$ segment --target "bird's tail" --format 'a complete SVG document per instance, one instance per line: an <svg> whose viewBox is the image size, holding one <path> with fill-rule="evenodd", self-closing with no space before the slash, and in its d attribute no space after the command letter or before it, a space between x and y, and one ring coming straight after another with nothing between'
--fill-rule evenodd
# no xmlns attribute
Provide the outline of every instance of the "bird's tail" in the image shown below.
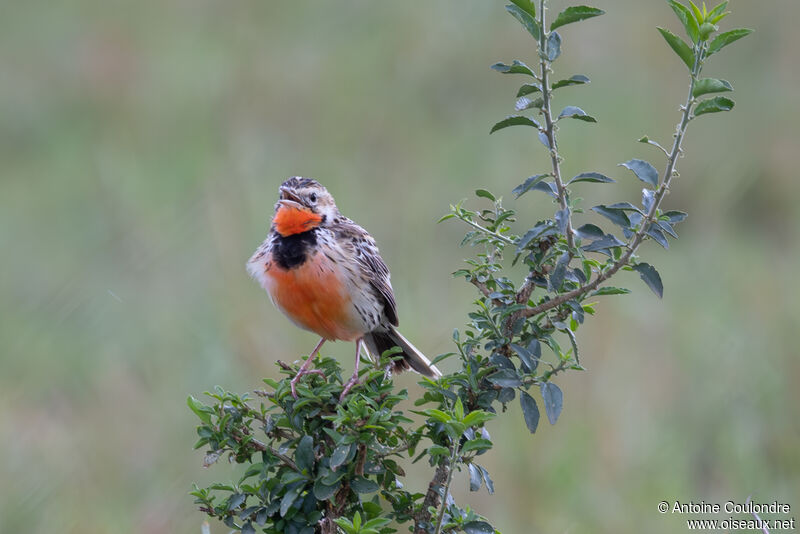
<svg viewBox="0 0 800 534"><path fill-rule="evenodd" d="M371 356L376 360L386 351L397 346L403 351L395 355L395 359L390 369L393 372L401 372L410 368L420 374L433 378L441 377L441 372L412 344L393 327L386 330L376 330L365 335L363 340ZM402 354L402 359L396 357Z"/></svg>

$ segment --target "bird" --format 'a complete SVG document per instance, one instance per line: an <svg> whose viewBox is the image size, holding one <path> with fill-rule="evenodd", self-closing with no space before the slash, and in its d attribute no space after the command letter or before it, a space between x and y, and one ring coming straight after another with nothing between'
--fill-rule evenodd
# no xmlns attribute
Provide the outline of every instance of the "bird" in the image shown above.
<svg viewBox="0 0 800 534"><path fill-rule="evenodd" d="M442 373L421 352L398 331L398 312L387 266L381 257L374 238L363 228L340 213L332 195L315 179L293 176L281 184L268 236L247 262L247 271L267 292L275 306L297 326L320 336L319 341L290 383L292 395L297 398L296 386L301 377L308 374L316 374L326 378L322 371L308 369L326 341L355 341L355 370L340 394L340 403L357 383L361 350L364 345L374 361L385 351L398 346L400 350L386 372L396 372L411 369L427 377L438 378Z"/></svg>

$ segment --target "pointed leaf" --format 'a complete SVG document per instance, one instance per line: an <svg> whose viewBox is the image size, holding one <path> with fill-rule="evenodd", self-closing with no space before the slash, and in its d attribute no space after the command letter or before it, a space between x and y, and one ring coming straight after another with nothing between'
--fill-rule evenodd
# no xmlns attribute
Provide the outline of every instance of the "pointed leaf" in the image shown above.
<svg viewBox="0 0 800 534"><path fill-rule="evenodd" d="M514 4L531 16L534 20L536 16L536 11L535 6L532 0L509 0Z"/></svg>
<svg viewBox="0 0 800 534"><path fill-rule="evenodd" d="M696 81L692 94L692 96L696 97L707 94L734 91L731 85L728 81L714 78L704 78Z"/></svg>
<svg viewBox="0 0 800 534"><path fill-rule="evenodd" d="M484 521L470 521L463 525L463 529L466 534L495 534L495 529L490 524Z"/></svg>
<svg viewBox="0 0 800 534"><path fill-rule="evenodd" d="M570 212L568 208L562 210L558 210L554 215L554 219L556 223L556 227L558 228L559 232L564 233L566 232L567 223L569 219Z"/></svg>
<svg viewBox="0 0 800 534"><path fill-rule="evenodd" d="M565 118L572 118L585 121L586 122L597 122L595 118L587 114L585 111L578 107L574 106L566 106L561 112L558 117L558 119Z"/></svg>
<svg viewBox="0 0 800 534"><path fill-rule="evenodd" d="M493 202L497 200L496 199L493 194L488 191L489 190L481 189L477 189L475 192L476 196L480 197L485 198Z"/></svg>
<svg viewBox="0 0 800 534"><path fill-rule="evenodd" d="M623 166L634 172L639 179L644 182L649 184L654 187L657 187L659 178L658 171L649 163L643 160L637 159L633 159L618 165Z"/></svg>
<svg viewBox="0 0 800 534"><path fill-rule="evenodd" d="M630 290L623 288L609 286L603 287L593 292L590 296L614 295L623 294L627 294L631 292Z"/></svg>
<svg viewBox="0 0 800 534"><path fill-rule="evenodd" d="M563 282L566 271L567 264L570 262L571 256L569 252L564 252L557 262L555 267L552 272L548 281L548 287L551 292L557 292L560 288Z"/></svg>
<svg viewBox="0 0 800 534"><path fill-rule="evenodd" d="M305 435L299 442L295 451L295 462L301 471L305 470L309 475L313 471L314 463L313 438L309 435Z"/></svg>
<svg viewBox="0 0 800 534"><path fill-rule="evenodd" d="M591 209L597 213L607 218L623 228L628 228L630 225L630 221L624 210L610 208L604 205L599 205L592 208Z"/></svg>
<svg viewBox="0 0 800 534"><path fill-rule="evenodd" d="M753 29L740 28L719 34L710 44L708 50L708 57L720 50L724 47L748 35L754 31Z"/></svg>
<svg viewBox="0 0 800 534"><path fill-rule="evenodd" d="M550 143L548 137L546 133L542 131L541 130L538 134L538 138L540 141L547 149L551 149Z"/></svg>
<svg viewBox="0 0 800 534"><path fill-rule="evenodd" d="M548 37L547 42L547 56L549 61L552 62L556 60L560 56L561 52L561 42L562 42L560 34L558 32L552 31Z"/></svg>
<svg viewBox="0 0 800 534"><path fill-rule="evenodd" d="M517 387L521 385L521 381L517 373L509 369L502 369L490 375L487 379L490 382L501 387Z"/></svg>
<svg viewBox="0 0 800 534"><path fill-rule="evenodd" d="M481 486L482 482L482 474L478 466L470 462L468 465L470 484L469 488L471 492L475 492L479 490Z"/></svg>
<svg viewBox="0 0 800 534"><path fill-rule="evenodd" d="M529 67L524 63L517 60L514 60L511 65L501 63L497 63L491 66L491 70L492 69L501 73L506 74L525 74L530 76L535 77L535 74L530 67Z"/></svg>
<svg viewBox="0 0 800 534"><path fill-rule="evenodd" d="M582 173L572 178L568 183L569 184L580 182L605 183L612 183L616 181L602 174L594 172L588 172L586 173Z"/></svg>
<svg viewBox="0 0 800 534"><path fill-rule="evenodd" d="M682 23L689 37L691 42L697 42L699 35L699 25L689 8L674 0L668 0L668 3Z"/></svg>
<svg viewBox="0 0 800 534"><path fill-rule="evenodd" d="M719 96L700 102L695 108L694 113L694 117L696 117L704 114L729 111L734 107L734 102L726 97Z"/></svg>
<svg viewBox="0 0 800 534"><path fill-rule="evenodd" d="M642 190L642 204L645 211L649 213L654 201L655 193L653 190L647 189L646 188Z"/></svg>
<svg viewBox="0 0 800 534"><path fill-rule="evenodd" d="M603 10L588 6L572 6L567 8L559 14L551 25L550 29L551 31L561 26L602 15L605 13Z"/></svg>
<svg viewBox="0 0 800 534"><path fill-rule="evenodd" d="M663 285L659 274L654 267L646 263L640 263L632 267L639 273L641 278L660 299L663 295Z"/></svg>
<svg viewBox="0 0 800 534"><path fill-rule="evenodd" d="M688 215L683 212L672 210L674 211L668 211L662 214L662 217L666 217L669 222L673 224L679 223L686 219Z"/></svg>
<svg viewBox="0 0 800 534"><path fill-rule="evenodd" d="M723 1L718 5L710 11L706 17L707 20L714 24L718 22L727 15L724 11L728 4L728 1Z"/></svg>
<svg viewBox="0 0 800 534"><path fill-rule="evenodd" d="M578 85L590 83L590 80L587 76L578 74L571 77L569 79L561 80L553 84L552 89L554 90L563 87L574 85Z"/></svg>
<svg viewBox="0 0 800 534"><path fill-rule="evenodd" d="M541 392L545 407L546 414L551 425L555 424L563 408L563 393L557 385L551 382L545 382L540 385Z"/></svg>
<svg viewBox="0 0 800 534"><path fill-rule="evenodd" d="M515 111L521 111L533 108L541 108L544 102L542 97L540 97L533 99L523 96L518 99L515 104Z"/></svg>
<svg viewBox="0 0 800 534"><path fill-rule="evenodd" d="M490 131L490 134L502 129L506 128L510 126L522 125L526 126L530 126L538 129L539 125L536 121L530 118L523 116L510 116L505 119L495 124Z"/></svg>
<svg viewBox="0 0 800 534"><path fill-rule="evenodd" d="M280 516L283 517L285 516L304 488L304 483L298 483L293 487L286 492L283 497L280 504Z"/></svg>
<svg viewBox="0 0 800 534"><path fill-rule="evenodd" d="M484 482L487 488L488 494L494 494L494 487L492 479L491 479L487 470L481 466L478 466L481 471ZM492 534L494 533L493 529L489 531ZM466 532L466 526L465 529Z"/></svg>
<svg viewBox="0 0 800 534"><path fill-rule="evenodd" d="M537 92L541 92L541 86L537 83L533 83L529 84L523 84L518 91L516 97L518 98L530 94Z"/></svg>
<svg viewBox="0 0 800 534"><path fill-rule="evenodd" d="M694 60L695 62L694 54L690 46L684 42L681 38L677 36L668 30L659 27L657 28L669 45L673 50L682 60L686 64L690 71L694 68Z"/></svg>
<svg viewBox="0 0 800 534"><path fill-rule="evenodd" d="M665 236L661 230L657 226L651 225L648 229L646 233L664 248L669 250L669 245L667 240Z"/></svg>
<svg viewBox="0 0 800 534"><path fill-rule="evenodd" d="M506 9L538 42L540 35L540 30L534 16L516 5L507 5Z"/></svg>
<svg viewBox="0 0 800 534"><path fill-rule="evenodd" d="M581 247L585 252L594 252L607 249L609 248L625 246L625 243L612 234L608 234L603 237L585 246Z"/></svg>
<svg viewBox="0 0 800 534"><path fill-rule="evenodd" d="M533 434L537 429L540 417L540 413L537 405L534 399L528 393L523 391L520 395L520 402L525 422L529 431Z"/></svg>
<svg viewBox="0 0 800 534"><path fill-rule="evenodd" d="M582 239L589 239L602 238L605 234L602 229L597 226L593 224L587 223L575 230L575 233Z"/></svg>
<svg viewBox="0 0 800 534"><path fill-rule="evenodd" d="M530 177L526 179L526 181L513 189L512 192L518 198L528 191L534 186L546 178L550 176L550 174L539 174Z"/></svg>

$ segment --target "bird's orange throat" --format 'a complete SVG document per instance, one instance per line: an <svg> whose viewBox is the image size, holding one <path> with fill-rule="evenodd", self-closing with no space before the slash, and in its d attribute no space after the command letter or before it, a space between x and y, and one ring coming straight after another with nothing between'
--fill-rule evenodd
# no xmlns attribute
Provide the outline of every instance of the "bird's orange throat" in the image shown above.
<svg viewBox="0 0 800 534"><path fill-rule="evenodd" d="M273 222L275 229L281 236L286 237L312 230L312 229L318 227L322 220L322 216L313 212L300 204L293 202L283 202L277 211L274 217Z"/></svg>

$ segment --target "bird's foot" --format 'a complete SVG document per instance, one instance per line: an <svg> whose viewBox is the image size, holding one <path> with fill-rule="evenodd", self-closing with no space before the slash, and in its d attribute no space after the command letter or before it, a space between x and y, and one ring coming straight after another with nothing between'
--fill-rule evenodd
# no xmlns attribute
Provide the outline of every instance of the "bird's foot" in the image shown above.
<svg viewBox="0 0 800 534"><path fill-rule="evenodd" d="M323 371L315 369L309 369L301 368L296 375L290 382L291 391L294 398L297 399L298 397L296 390L296 385L299 381L301 377L305 375L314 374L326 379L326 377Z"/></svg>
<svg viewBox="0 0 800 534"><path fill-rule="evenodd" d="M358 376L358 372L356 371L345 384L345 386L340 396L339 401L342 402L351 389L356 385L359 384Z"/></svg>

